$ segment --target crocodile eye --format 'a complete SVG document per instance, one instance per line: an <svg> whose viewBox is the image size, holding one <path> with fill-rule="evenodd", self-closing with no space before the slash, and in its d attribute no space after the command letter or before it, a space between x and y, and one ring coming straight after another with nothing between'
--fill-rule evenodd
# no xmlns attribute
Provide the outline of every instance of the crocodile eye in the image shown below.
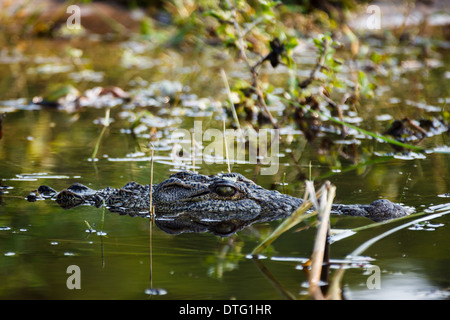
<svg viewBox="0 0 450 320"><path fill-rule="evenodd" d="M236 189L232 187L228 186L219 186L215 188L215 192L220 196L225 197L229 197L233 196L236 192Z"/></svg>

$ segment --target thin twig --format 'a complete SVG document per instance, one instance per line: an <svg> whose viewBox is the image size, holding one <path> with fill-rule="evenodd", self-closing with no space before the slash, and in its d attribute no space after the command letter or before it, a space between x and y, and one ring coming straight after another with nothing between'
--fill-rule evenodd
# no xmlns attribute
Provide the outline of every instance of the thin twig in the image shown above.
<svg viewBox="0 0 450 320"><path fill-rule="evenodd" d="M233 102L232 95L228 81L227 76L224 70L225 69L221 69L221 74L227 93L230 104L233 117L237 127L240 135L244 142L244 139L237 113Z"/></svg>
<svg viewBox="0 0 450 320"><path fill-rule="evenodd" d="M223 130L224 142L225 146L226 160L228 168L228 172L231 173L230 160L229 161L228 147L226 135L226 129L225 118L223 118Z"/></svg>
<svg viewBox="0 0 450 320"><path fill-rule="evenodd" d="M149 231L149 270L149 275L150 289L154 288L153 287L152 282L153 277L152 266L152 219L150 216Z"/></svg>
<svg viewBox="0 0 450 320"><path fill-rule="evenodd" d="M196 159L195 161L196 153L196 142L194 137L193 136L192 143L192 172L196 173L195 169Z"/></svg>
<svg viewBox="0 0 450 320"><path fill-rule="evenodd" d="M150 187L150 191L149 197L150 201L149 206L149 211L150 217L151 219L154 214L153 205L152 199L153 187L153 178L154 152L154 146L151 142L151 168Z"/></svg>
<svg viewBox="0 0 450 320"><path fill-rule="evenodd" d="M323 47L323 51L317 59L317 61L310 73L310 76L299 84L299 88L303 89L310 85L315 79L316 78L316 74L320 69L324 68L325 58L328 49L329 43L328 39L324 37Z"/></svg>
<svg viewBox="0 0 450 320"><path fill-rule="evenodd" d="M98 138L93 152L91 156L92 161L95 161L96 156L100 145L100 143L106 130L110 123L110 109L108 106L105 111L105 117L103 123L103 127L101 132Z"/></svg>
<svg viewBox="0 0 450 320"><path fill-rule="evenodd" d="M329 98L325 92L325 88L321 87L319 91L322 97L331 107L337 111L339 119L343 122L344 122L344 120L342 112L340 105L339 105L331 99ZM345 125L343 123L341 126L342 130L341 135L343 137L347 136L347 130Z"/></svg>
<svg viewBox="0 0 450 320"><path fill-rule="evenodd" d="M255 92L258 98L259 104L263 109L274 128L279 128L275 120L271 114L265 102L264 97L261 91L259 86L258 75L255 69L251 64L247 56L246 51L246 47L244 41L244 35L239 24L237 20L237 14L235 6L231 5L230 1L226 1L228 6L231 8L232 22L237 34L237 46L241 57L244 61L246 65L252 76L252 87L254 87Z"/></svg>
<svg viewBox="0 0 450 320"><path fill-rule="evenodd" d="M269 270L267 267L265 267L263 263L258 259L253 258L252 260L262 273L270 282L275 288L285 299L290 300L296 300L296 299L295 295L294 295L285 288L282 285L273 275Z"/></svg>
<svg viewBox="0 0 450 320"><path fill-rule="evenodd" d="M251 23L247 25L247 26L242 32L242 36L244 37L257 25L264 20L264 16L260 16Z"/></svg>
<svg viewBox="0 0 450 320"><path fill-rule="evenodd" d="M155 145L151 144L151 172L149 194L150 201L149 206L149 212L150 216L149 221L149 260L150 258L149 265L149 272L150 288L153 288L152 283L152 228L153 220L155 215L153 205L152 192L153 194L153 175L154 153L154 146Z"/></svg>
<svg viewBox="0 0 450 320"><path fill-rule="evenodd" d="M426 131L421 127L413 122L409 117L405 117L404 120L408 122L413 129L419 132L425 137L429 136L428 135Z"/></svg>

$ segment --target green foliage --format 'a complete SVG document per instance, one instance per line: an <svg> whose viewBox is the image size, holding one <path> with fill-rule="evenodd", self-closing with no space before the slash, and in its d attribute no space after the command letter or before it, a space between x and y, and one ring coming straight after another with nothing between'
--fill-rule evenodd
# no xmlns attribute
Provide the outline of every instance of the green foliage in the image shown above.
<svg viewBox="0 0 450 320"><path fill-rule="evenodd" d="M267 111L266 101L268 91L272 86L268 83L259 80L259 69L268 61L274 69L280 65L285 65L295 74L296 65L292 57L293 50L298 45L298 41L292 29L286 27L283 23L277 8L282 4L278 1L263 0L251 1L238 0L233 2L229 1L221 2L220 6L204 12L204 16L214 18L217 24L216 33L224 46L230 50L235 50L234 54L243 59L251 76L251 81L239 79L231 86L231 91L237 99L237 110L240 114L244 113L244 117L248 119L256 119L255 99L261 110L265 110L265 115L275 127L275 122ZM260 85L265 90L260 90Z"/></svg>
<svg viewBox="0 0 450 320"><path fill-rule="evenodd" d="M373 98L374 96L374 91L373 91L375 88L374 84L369 82L369 81L366 74L363 71L359 70L358 75L358 81L360 92L363 96L369 98Z"/></svg>
<svg viewBox="0 0 450 320"><path fill-rule="evenodd" d="M326 80L322 82L328 92L332 92L334 88L339 87L343 87L343 83L336 78L336 76L341 70L343 62L342 60L335 58L336 50L341 44L338 42L332 39L330 33L320 34L317 38L313 39L313 44L317 47L318 51L318 62L317 62L319 69L322 73L326 75Z"/></svg>
<svg viewBox="0 0 450 320"><path fill-rule="evenodd" d="M279 14L275 8L281 3L277 1L262 0L254 1L245 1L239 0L232 3L228 1L221 2L220 6L205 12L204 16L213 17L218 24L216 30L217 34L226 46L238 48L238 41L243 41L245 48L251 52L256 54L256 57L267 53L270 48L269 42L277 38L285 45L287 56L297 44L295 38L287 35L289 31L280 21Z"/></svg>
<svg viewBox="0 0 450 320"><path fill-rule="evenodd" d="M342 65L342 61L338 60L334 56L336 52L336 47L339 47L341 45L339 42L332 39L330 33L322 34L317 37L318 38L313 39L314 45L318 48L319 52L319 56L324 55L324 65L332 69L333 71L338 72L340 71L340 66Z"/></svg>

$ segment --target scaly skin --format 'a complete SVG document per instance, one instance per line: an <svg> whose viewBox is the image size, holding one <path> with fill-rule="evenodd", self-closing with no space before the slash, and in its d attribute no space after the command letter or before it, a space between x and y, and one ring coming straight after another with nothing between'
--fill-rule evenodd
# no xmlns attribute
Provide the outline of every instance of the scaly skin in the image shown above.
<svg viewBox="0 0 450 320"><path fill-rule="evenodd" d="M237 173L230 173L208 176L187 172L179 172L162 182L153 186L152 203L155 209L156 216L172 217L186 215L197 221L224 221L237 220L246 222L275 220L287 217L298 207L302 204L303 200L271 190L266 190L252 181ZM92 205L98 207L104 205L111 211L133 215L147 215L149 211L150 197L150 186L131 182L119 189L107 188L96 191L77 183L58 193L46 186L41 186L37 192L44 197L53 197L62 208L69 208L83 204ZM355 204L351 205L336 204L332 206L332 214L356 216L364 216L374 220L384 220L407 215L410 209L381 198L368 205Z"/></svg>

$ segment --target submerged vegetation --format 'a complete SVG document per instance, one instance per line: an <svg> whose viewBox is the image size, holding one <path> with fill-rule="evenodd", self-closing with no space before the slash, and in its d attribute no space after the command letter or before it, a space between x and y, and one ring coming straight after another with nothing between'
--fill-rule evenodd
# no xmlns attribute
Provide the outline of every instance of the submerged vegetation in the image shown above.
<svg viewBox="0 0 450 320"><path fill-rule="evenodd" d="M0 178L7 182L58 178L91 181L95 188L141 178L146 184L167 178L170 171L191 170L213 175L221 171L240 171L263 186L298 196L305 190L305 202L296 212L279 224L260 224L209 245L215 249L203 249L204 237L195 243L201 246L178 250L170 260L191 250L204 255L209 277L221 279L247 261L252 261L284 298L295 299L303 297L340 299L343 272L349 268L368 269L372 258L360 256L364 250L386 236L410 226L426 229L427 220L408 221L386 231L386 223L350 222L342 228L339 218L329 218L327 208L333 201L358 202L384 197L415 207L418 215L434 213L429 219L445 217L449 209L432 206L447 199L450 186L446 177L449 173L449 103L448 14L440 25L432 20L446 11L438 6L418 24L408 18L423 10L421 2L401 3L400 22L392 24L387 13L380 27L368 28L368 20L377 17L367 12L369 3L349 1L279 1L265 0L193 1L189 0L116 2L88 1L78 4L73 1L55 2L48 0L31 9L28 1L3 1L0 6L0 157L3 161ZM296 241L285 246L294 254L295 269L304 270L309 293L293 294L293 288L284 288L264 264L265 254L276 259L274 252L283 251L283 236ZM156 240L177 241L152 231L153 223L150 218L150 287L145 294L158 295L167 290L154 288L155 272L165 264L152 257ZM337 252L346 259L336 262L330 258L330 244L352 236L363 243L357 250L353 246ZM102 264L104 269L104 245L114 236L108 228L109 218L103 210L99 220ZM225 141L213 141L209 150L204 144L210 128L221 132ZM260 173L270 160L280 165L270 178ZM80 25L73 25L73 11L67 11L69 4L81 9ZM95 227L92 217L79 219L91 235ZM311 242L299 249L297 237L301 229ZM379 230L370 240L357 238L363 230ZM0 200L11 192L12 187L0 185ZM331 266L339 269L332 280L324 280ZM398 7L374 3L386 12ZM35 185L27 184L13 187L22 191ZM240 159L234 149L243 149L246 156ZM253 147L257 151L256 163L251 161ZM265 148L254 141L255 137L265 141ZM316 196L313 184L323 184ZM274 144L280 145L278 152L268 150ZM268 138L264 136L266 131L279 133ZM319 279L329 284L328 292L320 283ZM6 218L0 225L14 223Z"/></svg>

